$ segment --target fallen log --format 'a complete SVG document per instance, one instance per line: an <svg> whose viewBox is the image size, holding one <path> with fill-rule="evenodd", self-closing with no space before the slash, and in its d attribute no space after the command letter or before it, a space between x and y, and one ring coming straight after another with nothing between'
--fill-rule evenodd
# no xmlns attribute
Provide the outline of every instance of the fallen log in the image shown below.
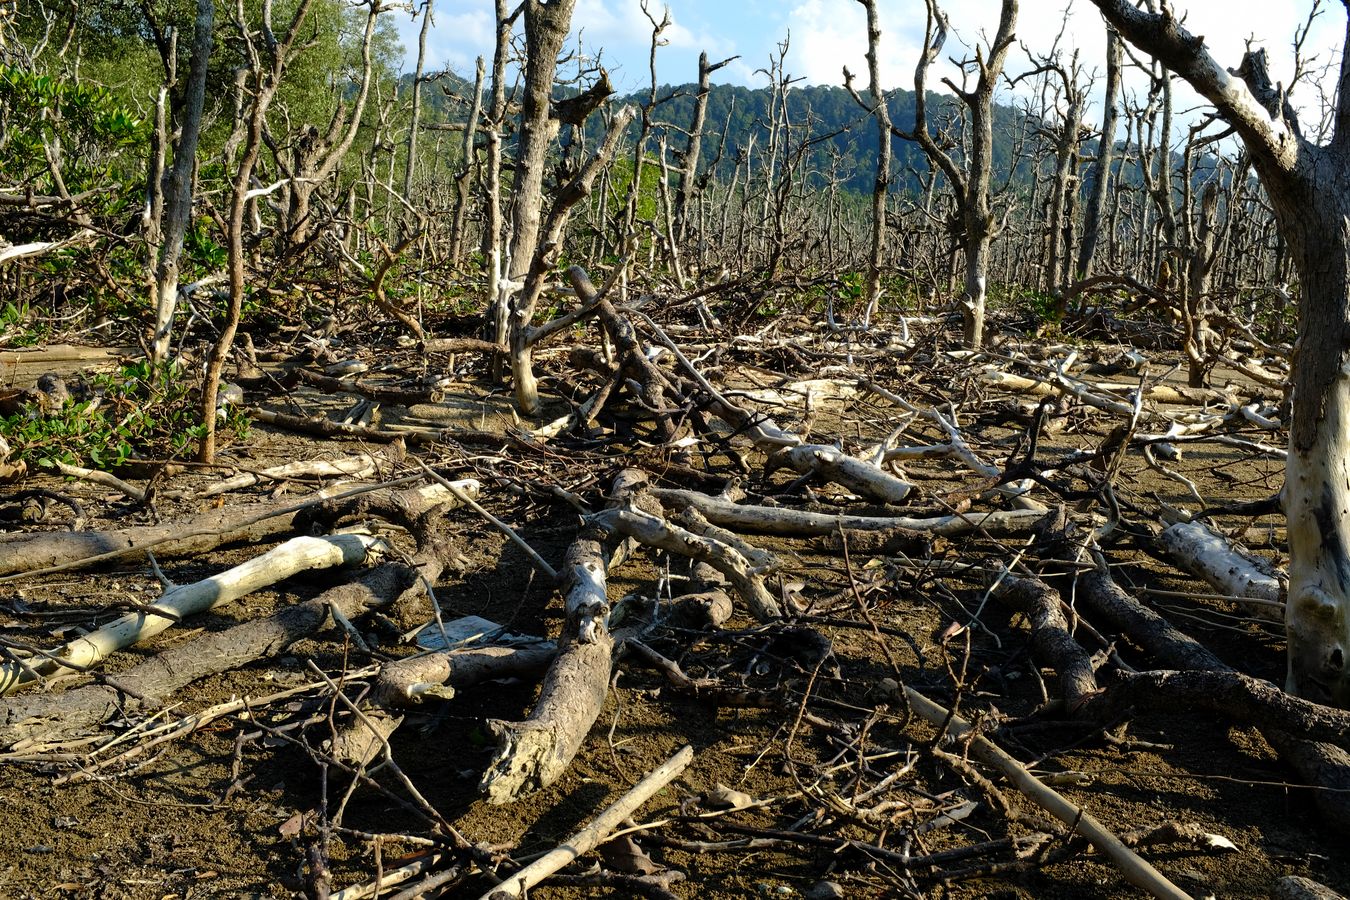
<svg viewBox="0 0 1350 900"><path fill-rule="evenodd" d="M593 520L617 532L633 538L640 543L706 563L725 575L757 619L765 623L782 617L782 608L766 587L761 572L734 547L713 537L696 534L657 516L638 510L611 509L596 515Z"/></svg>
<svg viewBox="0 0 1350 900"><path fill-rule="evenodd" d="M269 481L278 481L303 478L326 478L343 477L351 479L364 479L375 475L382 464L387 465L401 460L389 459L367 453L334 460L304 460L271 467L254 472L244 472L203 487L173 490L164 492L165 496L203 499L254 486Z"/></svg>
<svg viewBox="0 0 1350 900"><path fill-rule="evenodd" d="M54 675L82 671L98 664L113 652L158 634L186 617L222 605L303 571L364 563L385 546L383 540L365 535L347 534L320 538L297 537L247 562L193 584L172 586L157 600L51 652L0 663L0 695Z"/></svg>
<svg viewBox="0 0 1350 900"><path fill-rule="evenodd" d="M1168 665L1204 671L1229 672L1234 671L1197 642L1180 632L1119 588L1104 567L1079 576L1077 598L1084 607L1110 620L1154 656ZM1335 827L1350 828L1350 753L1334 744L1303 739L1303 735L1297 735L1272 728L1261 732L1266 739L1307 784L1328 790L1314 790L1314 800L1320 812Z"/></svg>
<svg viewBox="0 0 1350 900"><path fill-rule="evenodd" d="M384 563L350 583L335 586L313 599L284 609L263 619L244 623L219 632L209 632L164 651L111 679L58 693L26 694L0 699L0 747L63 740L116 715L126 715L157 706L176 691L201 678L227 671L256 660L281 654L296 641L322 629L330 620L332 607L349 619L421 590L423 582L412 568L400 563Z"/></svg>
<svg viewBox="0 0 1350 900"><path fill-rule="evenodd" d="M1158 534L1158 542L1170 558L1184 570L1200 578L1221 593L1231 595L1254 615L1271 621L1284 622L1284 588L1277 577L1269 572L1268 568L1231 545L1228 541L1200 522L1178 522Z"/></svg>
<svg viewBox="0 0 1350 900"><path fill-rule="evenodd" d="M609 609L606 574L621 545L618 535L594 521L585 525L567 552L564 566L566 619L558 644L558 652L544 680L539 697L529 717L516 723L492 718L486 723L499 748L478 785L490 803L504 804L553 783L566 771L600 712L608 691L614 643L607 621ZM645 480L644 473L624 469L616 478L611 497L612 504L624 503Z"/></svg>
<svg viewBox="0 0 1350 900"><path fill-rule="evenodd" d="M200 554L234 542L261 543L268 538L294 531L301 513L325 503L410 485L424 479L420 474L373 485L327 488L296 504L266 504L256 508L211 510L186 521L150 526L139 526L112 532L29 533L0 535L0 582L78 569L124 557L143 558L149 549L164 558ZM479 486L477 481L465 481L465 492L476 496Z"/></svg>
<svg viewBox="0 0 1350 900"><path fill-rule="evenodd" d="M1090 657L1072 636L1059 593L1038 578L1005 576L993 590L993 597L1027 616L1031 631L1033 650L1038 660L1053 667L1059 675L1062 698L1068 710L1074 711L1099 691Z"/></svg>
<svg viewBox="0 0 1350 900"><path fill-rule="evenodd" d="M786 465L803 475L814 474L826 481L840 485L858 494L888 503L901 503L913 491L913 485L868 462L847 455L837 448L818 444L804 444L780 450L769 458L769 468Z"/></svg>
<svg viewBox="0 0 1350 900"><path fill-rule="evenodd" d="M489 680L534 675L544 670L556 656L557 648L553 642L541 640L527 645L472 647L441 651L394 661L383 666L371 689L370 706L363 717L356 718L339 729L332 742L331 751L334 758L355 768L369 765L381 751L391 735L403 722L401 711L415 706L428 696L449 700L458 691Z"/></svg>
<svg viewBox="0 0 1350 900"><path fill-rule="evenodd" d="M838 515L773 507L734 503L697 492L680 489L653 488L650 493L666 507L672 509L694 508L714 524L736 530L786 536L816 536L837 533L841 528L846 531L914 532L916 541L922 535L951 536L982 530L996 535L1024 533L1045 516L1044 511L1023 509L964 513L932 517Z"/></svg>

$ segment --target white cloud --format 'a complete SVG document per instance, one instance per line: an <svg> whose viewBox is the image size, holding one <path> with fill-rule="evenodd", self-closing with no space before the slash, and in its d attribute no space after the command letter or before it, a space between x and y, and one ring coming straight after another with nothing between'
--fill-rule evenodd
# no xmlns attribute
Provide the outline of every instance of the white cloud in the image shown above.
<svg viewBox="0 0 1350 900"><path fill-rule="evenodd" d="M856 74L861 72L865 81L866 21L862 6L854 0L804 0L792 8L788 16L787 27L790 31L790 45L785 67L790 75L804 76L808 83L827 84L842 84L842 67L847 66ZM768 61L757 61L756 66L763 65Z"/></svg>
<svg viewBox="0 0 1350 900"><path fill-rule="evenodd" d="M468 9L462 4L451 5L451 11L437 11L433 13L433 22L428 38L427 65L430 69L448 67L460 74L472 76L475 57L482 55L490 63L495 41L495 19L493 10L487 7ZM410 57L415 59L421 22L420 18L415 21L405 16L399 16L400 36Z"/></svg>

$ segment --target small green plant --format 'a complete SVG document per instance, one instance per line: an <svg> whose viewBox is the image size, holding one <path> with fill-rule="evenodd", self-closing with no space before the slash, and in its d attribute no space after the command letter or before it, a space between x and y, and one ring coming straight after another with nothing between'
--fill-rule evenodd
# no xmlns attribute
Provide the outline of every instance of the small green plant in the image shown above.
<svg viewBox="0 0 1350 900"><path fill-rule="evenodd" d="M17 456L32 464L49 466L57 461L103 469L116 469L138 458L179 458L190 452L203 435L197 407L198 388L175 367L142 361L123 366L119 371L92 377L92 399L67 402L59 408L43 410L34 407L0 420L0 433L11 443ZM244 438L250 423L243 413L230 407L220 430Z"/></svg>
<svg viewBox="0 0 1350 900"><path fill-rule="evenodd" d="M33 346L39 343L47 336L48 330L44 325L33 320L31 306L25 301L6 301L0 308L0 346L16 346L20 347Z"/></svg>

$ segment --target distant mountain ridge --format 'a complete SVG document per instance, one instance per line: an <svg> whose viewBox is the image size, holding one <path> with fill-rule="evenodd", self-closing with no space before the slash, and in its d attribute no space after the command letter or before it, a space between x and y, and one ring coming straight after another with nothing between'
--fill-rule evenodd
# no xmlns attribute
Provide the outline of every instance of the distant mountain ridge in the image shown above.
<svg viewBox="0 0 1350 900"><path fill-rule="evenodd" d="M808 167L817 186L823 185L836 160L842 189L858 196L872 193L878 145L876 124L842 86L811 85L788 90L788 120L798 126L809 122L811 137L827 136L809 150ZM716 157L724 129L727 133L723 155L718 165L718 178L730 179L739 152L753 144L757 154L767 146L771 89L717 83L710 88L700 167L702 172ZM678 166L692 120L697 84L659 87L653 121L667 130L671 166ZM994 185L1005 183L1019 137L1037 127L1024 112L1010 105L994 104ZM891 191L915 195L921 191L930 166L916 143L894 138ZM472 95L473 82L449 73L424 88L428 121L462 121L465 112L449 99L446 92L465 97ZM928 102L929 127L948 151L958 158L960 137L955 97L930 92ZM903 131L914 127L914 92L896 88L887 96L892 123ZM1207 152L1196 159L1195 185L1213 178L1217 160ZM1026 155L1019 162L1012 189L1029 191L1032 162ZM603 116L593 114L586 123L587 145L596 147L605 129ZM610 106L647 103L648 91L611 96ZM1133 164L1125 170L1124 182L1134 188L1142 182ZM1084 142L1079 152L1089 160L1097 151L1095 137ZM1083 191L1091 188L1092 174L1089 166L1083 174ZM1172 151L1173 166L1182 164L1181 153ZM1125 147L1118 141L1116 172ZM559 89L559 100L579 91ZM1084 121L1086 128L1095 128L1095 120ZM634 122L629 128L634 137L639 126ZM802 138L799 131L793 138L794 144Z"/></svg>
<svg viewBox="0 0 1350 900"><path fill-rule="evenodd" d="M811 136L833 135L811 149L808 163L813 172L828 173L836 153L843 190L859 194L870 194L874 182L878 144L876 124L843 87L814 85L791 88L788 92L788 120L797 127L809 122ZM705 168L716 156L724 129L727 134L718 176L729 178L739 151L752 145L761 152L769 137L768 118L772 95L770 88L750 88L738 85L714 84L710 90L700 165ZM667 127L672 154L684 150L687 130L692 123L697 84L659 87L653 121ZM448 99L446 91L464 98L472 94L473 82L451 73L423 87L427 121L461 121L464 115L462 108ZM918 193L929 166L921 150L912 142L895 139L892 167L893 190ZM1011 159L1014 129L1020 129L1024 114L1011 107L996 104L994 158L996 177L1005 176ZM904 131L914 124L914 92L898 89L890 93L888 105L893 123ZM951 96L929 93L929 127L936 132L953 116L956 101ZM604 134L603 116L592 115L586 125L586 140L592 147ZM648 91L612 96L610 105L647 103ZM559 90L559 98L576 94L575 90ZM638 125L629 126L635 136Z"/></svg>

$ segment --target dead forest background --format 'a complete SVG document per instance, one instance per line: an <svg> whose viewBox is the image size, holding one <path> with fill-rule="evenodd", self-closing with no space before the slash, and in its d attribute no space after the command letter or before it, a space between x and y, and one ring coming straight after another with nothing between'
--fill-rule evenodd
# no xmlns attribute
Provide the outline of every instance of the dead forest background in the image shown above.
<svg viewBox="0 0 1350 900"><path fill-rule="evenodd" d="M13 839L0 854L0 896L1125 896L1331 897L1350 886L1350 717L1337 680L1284 694L1288 541L1280 508L1301 273L1251 156L1226 119L1176 109L1177 75L1104 25L1106 72L1088 72L1072 51L1033 54L1016 43L1016 0L998 3L960 83L929 84L951 26L934 1L913 85L881 88L875 2L868 0L869 73L841 72L841 86L802 85L773 54L758 90L713 83L728 61L703 58L688 82L616 96L599 56L569 38L572 0L496 2L497 39L472 72L431 71L423 62L435 6L316 0L0 2L0 772ZM1300 101L1301 140L1330 142L1338 117L1334 63L1303 55L1275 87L1256 50L1232 71L1276 118ZM412 13L424 27L411 74L390 17ZM644 1L656 57L670 16Z"/></svg>

